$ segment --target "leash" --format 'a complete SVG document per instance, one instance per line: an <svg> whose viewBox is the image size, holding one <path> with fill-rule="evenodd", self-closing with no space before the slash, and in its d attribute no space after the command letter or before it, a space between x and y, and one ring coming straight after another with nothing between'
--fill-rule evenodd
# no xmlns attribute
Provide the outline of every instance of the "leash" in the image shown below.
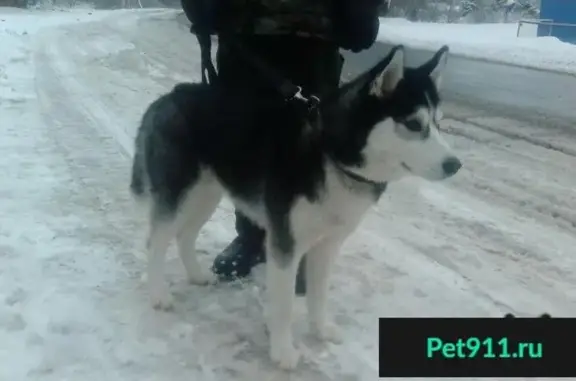
<svg viewBox="0 0 576 381"><path fill-rule="evenodd" d="M210 35L199 33L201 34L196 34L200 48L201 52L201 66L202 84L211 84L216 83L218 78L216 70L212 62L211 55L211 37Z"/></svg>
<svg viewBox="0 0 576 381"><path fill-rule="evenodd" d="M201 52L201 69L202 83L206 85L216 83L218 79L217 72L213 64L211 57L212 42L210 33L206 29L201 23L196 23L191 25L190 32L196 36Z"/></svg>
<svg viewBox="0 0 576 381"><path fill-rule="evenodd" d="M302 93L302 88L294 84L282 76L266 62L261 58L247 49L233 38L226 36L226 40L254 67L272 84L286 101L295 101L300 102L306 106L309 112L315 111L318 107L320 103L320 97L313 95L307 98Z"/></svg>
<svg viewBox="0 0 576 381"><path fill-rule="evenodd" d="M249 51L232 37L226 35L226 40L230 44L273 85L286 102L297 102L303 105L305 111L308 115L313 114L319 114L320 97L313 95L307 98L302 93L302 87L296 85L284 78L266 62L255 54ZM201 72L203 84L216 84L218 80L217 72L212 62L211 51L212 46L210 33L206 26L201 23L191 25L190 32L196 35L201 52Z"/></svg>

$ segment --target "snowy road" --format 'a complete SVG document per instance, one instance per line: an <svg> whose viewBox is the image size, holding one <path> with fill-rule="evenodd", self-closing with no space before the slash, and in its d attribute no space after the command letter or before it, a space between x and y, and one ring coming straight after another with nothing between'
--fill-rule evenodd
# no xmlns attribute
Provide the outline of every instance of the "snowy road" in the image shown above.
<svg viewBox="0 0 576 381"><path fill-rule="evenodd" d="M11 47L0 54L0 176L0 211L0 380L166 381L259 380L337 381L374 380L377 376L377 317L382 316L501 316L506 312L532 316L545 311L558 316L576 316L576 175L576 131L528 124L449 104L445 107L447 135L465 161L465 168L451 181L440 185L409 181L393 186L345 247L334 276L330 308L347 335L343 345L321 346L308 337L302 318L295 326L306 359L294 375L279 372L267 361L267 343L262 316L262 267L252 283L201 288L187 285L179 262L173 254L168 271L177 302L175 312L165 313L150 310L141 278L145 263L143 255L144 219L135 209L127 191L132 141L139 119L147 103L179 81L199 77L198 49L184 27L174 21L174 11L119 11L81 17L72 12L54 16L54 24L33 32L18 22L0 29L2 41ZM200 237L201 260L207 265L233 235L230 204L222 205Z"/></svg>

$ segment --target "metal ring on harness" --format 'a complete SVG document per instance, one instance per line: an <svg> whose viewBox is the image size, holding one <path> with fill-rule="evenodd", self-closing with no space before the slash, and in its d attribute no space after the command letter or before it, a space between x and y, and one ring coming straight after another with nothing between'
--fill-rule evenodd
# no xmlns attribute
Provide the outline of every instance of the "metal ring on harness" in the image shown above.
<svg viewBox="0 0 576 381"><path fill-rule="evenodd" d="M312 95L308 98L305 97L302 93L302 88L303 87L297 86L297 90L293 96L287 99L289 101L295 100L299 101L303 103L307 106L309 112L315 111L318 107L320 103L320 100L318 96Z"/></svg>

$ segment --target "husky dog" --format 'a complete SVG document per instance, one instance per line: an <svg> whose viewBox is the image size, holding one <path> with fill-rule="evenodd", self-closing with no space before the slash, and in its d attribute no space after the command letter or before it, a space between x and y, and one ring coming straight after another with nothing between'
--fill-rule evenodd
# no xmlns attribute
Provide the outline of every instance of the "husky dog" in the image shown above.
<svg viewBox="0 0 576 381"><path fill-rule="evenodd" d="M338 330L326 317L326 307L329 275L336 256L346 238L354 231L369 208L377 203L388 182L410 175L436 181L453 176L461 168L461 162L452 152L438 131L440 98L438 90L447 59L448 47L443 47L427 62L417 68L405 68L403 46L398 46L372 68L321 101L319 116L314 122L293 103L274 99L262 99L245 91L226 91L199 84L179 84L170 92L152 103L145 113L137 135L131 186L133 195L148 201L150 208L150 229L147 243L148 257L148 284L153 307L169 309L173 301L164 277L164 261L169 244L174 237L189 281L194 284L206 284L215 281L214 275L201 269L194 249L199 231L212 215L225 193L245 215L266 230L266 282L268 297L270 358L282 368L291 369L298 365L299 353L294 346L291 328L295 281L298 264L306 252L307 307L312 331L320 339L339 341Z"/></svg>

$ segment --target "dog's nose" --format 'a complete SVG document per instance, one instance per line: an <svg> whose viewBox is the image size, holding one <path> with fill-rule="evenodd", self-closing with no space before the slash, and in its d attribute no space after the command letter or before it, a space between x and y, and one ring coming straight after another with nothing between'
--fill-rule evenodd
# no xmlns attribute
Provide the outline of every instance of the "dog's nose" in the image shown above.
<svg viewBox="0 0 576 381"><path fill-rule="evenodd" d="M445 159L443 163L442 164L443 171L444 171L447 177L452 176L458 172L462 166L461 162L458 158L454 157L450 157L446 159Z"/></svg>

